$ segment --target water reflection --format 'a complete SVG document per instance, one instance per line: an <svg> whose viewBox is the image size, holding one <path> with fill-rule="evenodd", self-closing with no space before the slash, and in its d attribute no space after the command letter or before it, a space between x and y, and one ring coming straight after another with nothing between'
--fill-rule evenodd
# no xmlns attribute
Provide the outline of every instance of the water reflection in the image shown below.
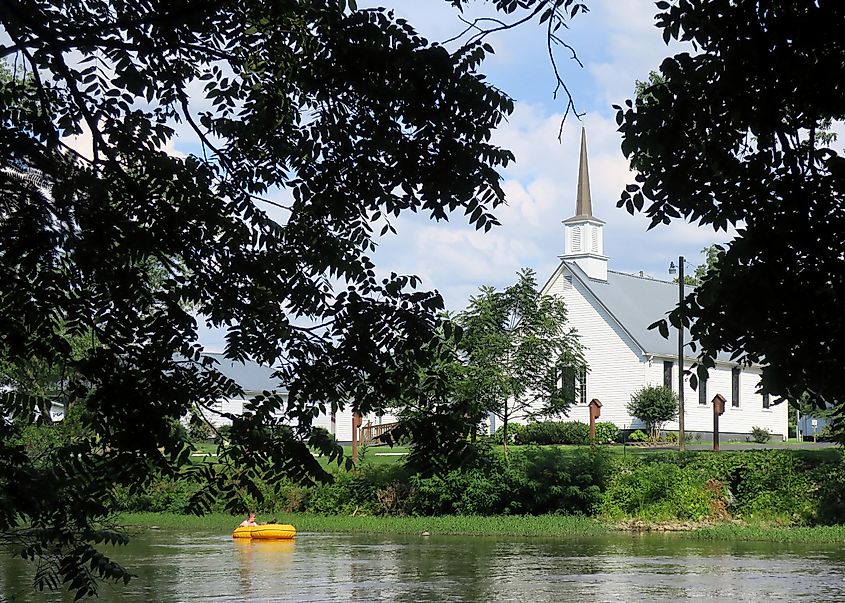
<svg viewBox="0 0 845 603"><path fill-rule="evenodd" d="M245 598L252 598L256 595L260 595L272 589L272 585L268 583L268 577L284 575L292 563L296 544L294 540L265 540L233 539L233 546L237 553L240 570L239 574L240 592Z"/></svg>
<svg viewBox="0 0 845 603"><path fill-rule="evenodd" d="M115 550L113 554L139 575L128 587L105 587L99 600L136 602L227 601L359 601L438 602L527 601L546 602L572 600L582 603L625 601L674 601L685 599L704 601L845 601L845 555L838 546L778 545L763 543L697 542L670 535L619 536L599 539L522 539L442 537L390 537L300 533L294 541L235 541L227 535L149 533L134 538L129 547ZM27 585L32 573L22 561L0 556L0 594L14 601L73 600L70 596L33 594Z"/></svg>

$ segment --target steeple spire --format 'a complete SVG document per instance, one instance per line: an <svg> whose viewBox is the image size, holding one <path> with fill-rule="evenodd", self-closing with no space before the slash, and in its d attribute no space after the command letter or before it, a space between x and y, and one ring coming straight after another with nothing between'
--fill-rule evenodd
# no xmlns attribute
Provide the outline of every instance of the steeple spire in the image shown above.
<svg viewBox="0 0 845 603"><path fill-rule="evenodd" d="M576 203L576 216L592 216L591 198L588 165L585 128L582 125L580 151L580 156Z"/></svg>
<svg viewBox="0 0 845 603"><path fill-rule="evenodd" d="M600 281L607 281L607 257L603 253L603 221L593 216L589 179L586 139L585 130L582 126L581 138L577 193L576 198L576 211L574 216L564 221L565 233L565 250L561 258L566 261L570 261L577 265L586 273L589 278Z"/></svg>

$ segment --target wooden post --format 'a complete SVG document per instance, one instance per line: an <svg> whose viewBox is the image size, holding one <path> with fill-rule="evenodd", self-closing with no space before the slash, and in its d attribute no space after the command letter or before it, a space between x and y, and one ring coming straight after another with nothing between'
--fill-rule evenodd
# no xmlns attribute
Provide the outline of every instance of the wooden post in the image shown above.
<svg viewBox="0 0 845 603"><path fill-rule="evenodd" d="M685 415L684 392L684 358L683 354L684 342L684 289L685 285L684 278L684 269L685 259L680 255L678 272L679 278L679 302L678 306L679 312L678 343L678 406L679 410L678 419L678 436L679 452L685 452Z"/></svg>
<svg viewBox="0 0 845 603"><path fill-rule="evenodd" d="M352 459L354 463L357 463L358 457L359 431L362 421L361 415L353 412L352 419Z"/></svg>
<svg viewBox="0 0 845 603"><path fill-rule="evenodd" d="M596 431L595 425L596 421L600 416L600 410L602 403L597 399L592 399L589 404L589 413L590 423L589 434L591 445L591 447L595 448Z"/></svg>
<svg viewBox="0 0 845 603"><path fill-rule="evenodd" d="M713 451L717 453L720 449L719 442L719 418L724 412L726 400L721 394L716 394L712 400L713 410Z"/></svg>

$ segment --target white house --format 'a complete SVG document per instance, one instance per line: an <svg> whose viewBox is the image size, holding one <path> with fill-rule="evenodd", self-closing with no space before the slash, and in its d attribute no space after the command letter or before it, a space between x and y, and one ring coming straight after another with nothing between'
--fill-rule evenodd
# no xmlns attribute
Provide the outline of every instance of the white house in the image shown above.
<svg viewBox="0 0 845 603"><path fill-rule="evenodd" d="M265 391L277 393L287 400L287 390L279 385L279 380L273 377L274 369L250 361L244 362L233 361L218 353L206 353L205 355L214 358L218 363L216 367L223 375L236 382L244 391L244 396L240 398L224 398L217 401L213 407L213 412L206 413L206 419L215 426L230 424L230 420L218 413L227 413L237 416L243 414L245 403L251 398ZM346 443L352 441L352 411L348 407L335 415L320 414L313 422L314 426L324 428L334 435L339 442ZM369 415L362 417L362 426L388 424L398 420L394 415Z"/></svg>
<svg viewBox="0 0 845 603"><path fill-rule="evenodd" d="M575 215L564 221L565 247L559 266L541 290L544 294L561 296L566 302L569 322L578 332L585 349L588 371L581 379L580 400L569 412L569 419L589 422L587 403L595 397L602 402L600 421L611 421L621 428L639 428L644 425L628 413L626 406L634 392L647 385L667 385L678 391L677 334L667 340L646 327L663 317L678 303L679 284L608 270L608 257L604 255L603 222L592 215L585 134L582 129L580 161ZM764 427L775 437L787 438L787 407L785 403L773 405L769 397L756 393L760 377L760 367L744 367L730 361L727 354L718 356L716 369L711 369L707 380L694 391L686 380L684 388L685 408L685 432L711 433L713 424L712 399L719 392L727 401L718 425L723 438L748 435L754 427ZM691 355L683 360L687 369L695 358ZM677 423L670 423L665 429L677 430Z"/></svg>

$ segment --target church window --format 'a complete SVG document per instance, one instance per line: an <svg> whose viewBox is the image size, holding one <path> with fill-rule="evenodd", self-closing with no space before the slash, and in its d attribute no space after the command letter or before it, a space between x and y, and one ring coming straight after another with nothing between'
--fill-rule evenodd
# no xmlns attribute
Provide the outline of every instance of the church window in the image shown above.
<svg viewBox="0 0 845 603"><path fill-rule="evenodd" d="M673 365L673 361L663 361L663 386L667 388L672 389L673 380L672 379Z"/></svg>
<svg viewBox="0 0 845 603"><path fill-rule="evenodd" d="M586 367L581 367L577 374L577 385L576 392L578 401L583 405L587 404L586 372Z"/></svg>
<svg viewBox="0 0 845 603"><path fill-rule="evenodd" d="M708 402L707 397L707 376L704 378L698 380L698 389L699 405L707 405Z"/></svg>
<svg viewBox="0 0 845 603"><path fill-rule="evenodd" d="M738 408L740 405L740 368L736 367L732 369L732 396L731 403L732 407Z"/></svg>
<svg viewBox="0 0 845 603"><path fill-rule="evenodd" d="M568 399L577 404L587 405L586 367L580 367L562 366L559 373L560 376L557 385L564 392Z"/></svg>
<svg viewBox="0 0 845 603"><path fill-rule="evenodd" d="M599 249L599 230L596 228L592 228L591 249L593 253L598 253Z"/></svg>

